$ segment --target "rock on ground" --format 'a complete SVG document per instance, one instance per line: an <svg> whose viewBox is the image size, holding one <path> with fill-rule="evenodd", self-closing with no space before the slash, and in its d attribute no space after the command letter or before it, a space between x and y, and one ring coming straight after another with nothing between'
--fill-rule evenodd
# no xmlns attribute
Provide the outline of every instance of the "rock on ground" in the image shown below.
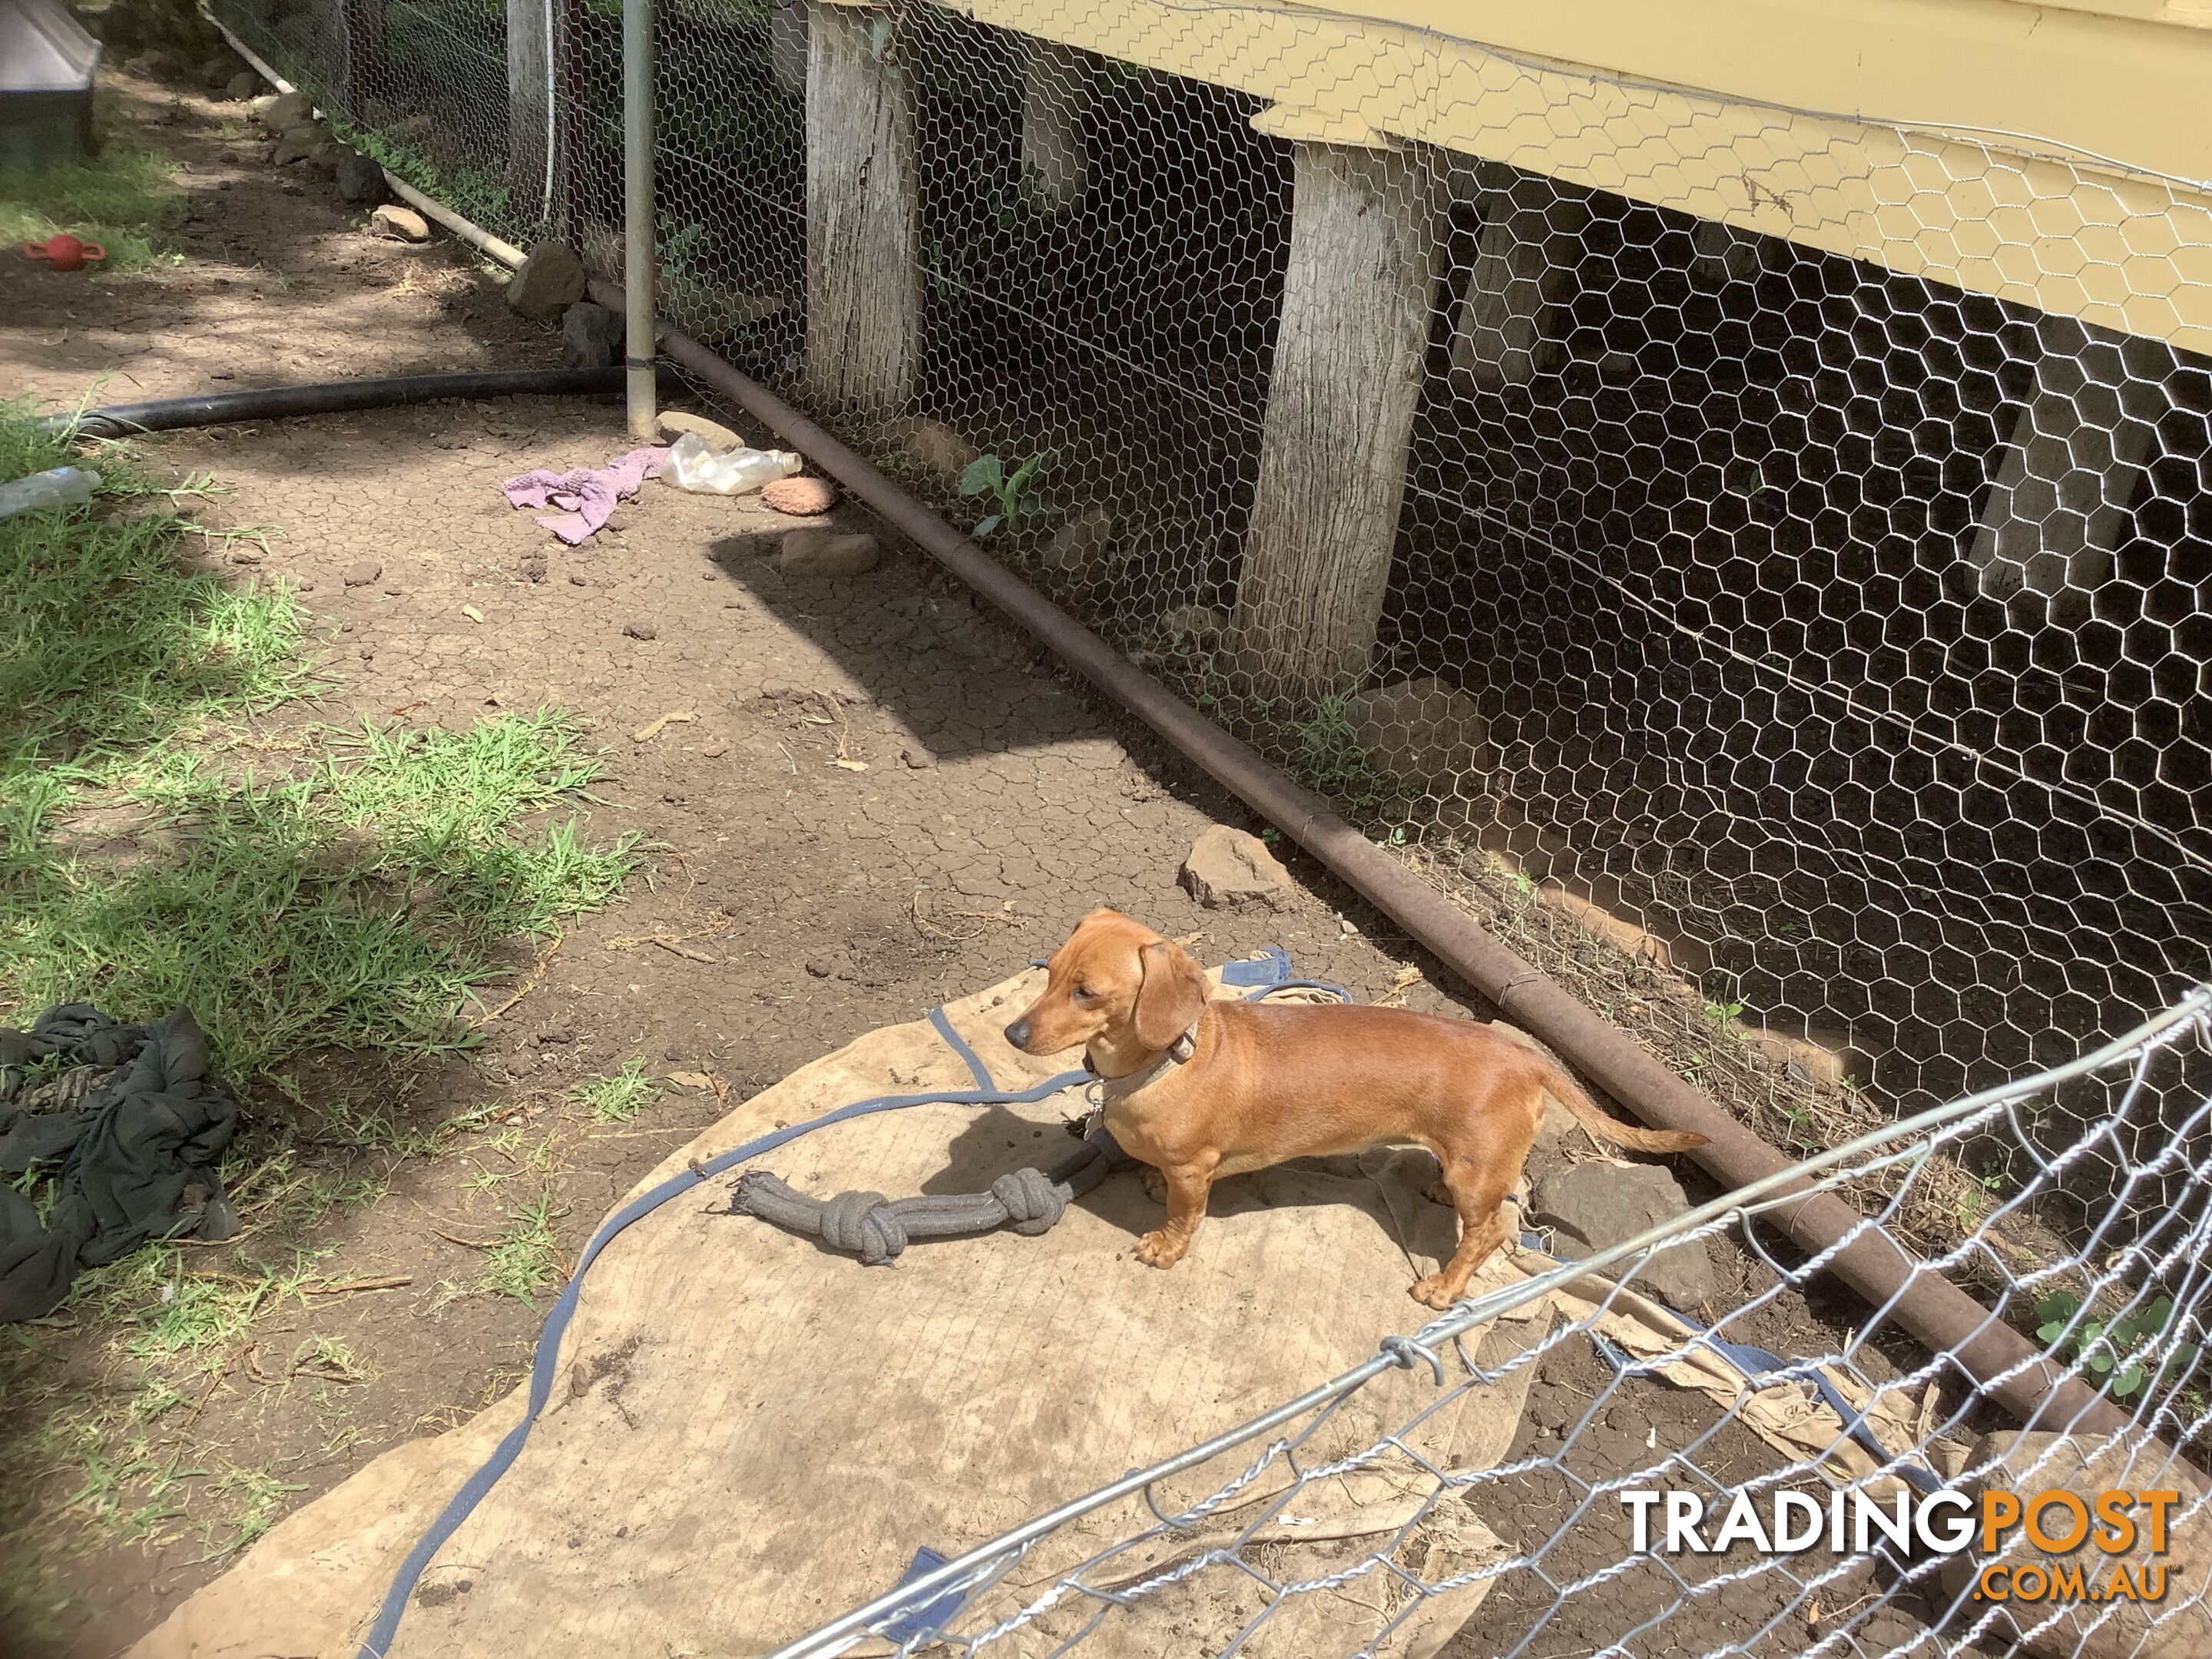
<svg viewBox="0 0 2212 1659"><path fill-rule="evenodd" d="M393 240L413 243L426 242L429 234L428 222L420 214L410 209L391 203L376 207L370 217L371 233Z"/></svg>
<svg viewBox="0 0 2212 1659"><path fill-rule="evenodd" d="M222 96L227 101L235 102L247 100L253 97L260 83L258 76L249 70L242 70L228 80L222 90Z"/></svg>
<svg viewBox="0 0 2212 1659"><path fill-rule="evenodd" d="M1407 779L1442 783L1448 791L1452 779L1489 770L1486 720L1474 699L1431 676L1355 695L1347 700L1345 708L1359 743L1382 769Z"/></svg>
<svg viewBox="0 0 2212 1659"><path fill-rule="evenodd" d="M1054 534L1041 558L1045 568L1063 571L1078 570L1102 562L1111 551L1117 526L1114 514L1105 507L1093 506L1073 519Z"/></svg>
<svg viewBox="0 0 2212 1659"><path fill-rule="evenodd" d="M506 289L506 302L514 312L537 321L551 323L584 296L587 274L577 252L565 242L550 241L536 245L515 270Z"/></svg>
<svg viewBox="0 0 2212 1659"><path fill-rule="evenodd" d="M349 588L373 585L382 574L381 562L372 560L360 560L348 566L343 573L343 586Z"/></svg>
<svg viewBox="0 0 2212 1659"><path fill-rule="evenodd" d="M1685 1213L1691 1206L1672 1174L1658 1165L1589 1162L1545 1176L1535 1185L1529 1210L1534 1219L1553 1230L1558 1256L1577 1261ZM1703 1241L1692 1241L1663 1249L1633 1279L1678 1310L1693 1313L1718 1297L1718 1284Z"/></svg>
<svg viewBox="0 0 2212 1659"><path fill-rule="evenodd" d="M387 191L382 167L372 158L349 148L343 150L337 161L336 185L342 200L356 206L372 206L382 203Z"/></svg>
<svg viewBox="0 0 2212 1659"><path fill-rule="evenodd" d="M562 315L562 363L568 368L596 368L612 367L622 359L625 338L625 319L608 310L587 301L570 305Z"/></svg>
<svg viewBox="0 0 2212 1659"><path fill-rule="evenodd" d="M672 443L687 433L696 433L714 453L725 453L744 446L740 434L723 424L700 415L678 410L663 411L657 416L656 431L662 442Z"/></svg>
<svg viewBox="0 0 2212 1659"><path fill-rule="evenodd" d="M305 92L295 91L273 94L255 102L252 112L265 129L273 134L281 134L291 128L307 123L313 118L313 100Z"/></svg>
<svg viewBox="0 0 2212 1659"><path fill-rule="evenodd" d="M948 483L956 481L967 466L980 458L981 451L946 424L931 418L916 421L904 435L900 447L907 456Z"/></svg>
<svg viewBox="0 0 2212 1659"><path fill-rule="evenodd" d="M1290 873L1258 837L1229 826L1215 825L1201 833L1182 866L1180 882L1202 906L1211 909L1260 902L1277 910L1289 907L1296 890Z"/></svg>
<svg viewBox="0 0 2212 1659"><path fill-rule="evenodd" d="M856 575L874 568L879 562L879 548L875 536L864 533L841 533L827 530L789 531L783 538L779 563L785 574L817 576Z"/></svg>
<svg viewBox="0 0 2212 1659"><path fill-rule="evenodd" d="M278 137L271 157L273 165L283 167L307 161L327 142L327 136L320 127L311 122L301 122L286 129Z"/></svg>

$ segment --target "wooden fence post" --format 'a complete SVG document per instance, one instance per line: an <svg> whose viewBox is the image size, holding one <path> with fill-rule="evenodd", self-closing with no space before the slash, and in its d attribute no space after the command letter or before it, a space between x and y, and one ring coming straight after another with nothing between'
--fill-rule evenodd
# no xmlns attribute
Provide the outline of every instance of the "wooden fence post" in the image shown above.
<svg viewBox="0 0 2212 1659"><path fill-rule="evenodd" d="M2122 389L2128 381L2160 380L2163 347L2138 337L2120 337L2055 314L2043 317L2037 326L2041 349L2027 400L2014 416L1969 556L1984 597L2040 596L2052 620L2069 628L2087 618L2095 591L2112 579L2127 513L2156 434L2148 420L2125 417Z"/></svg>
<svg viewBox="0 0 2212 1659"><path fill-rule="evenodd" d="M1281 312L1264 417L1257 489L1232 623L1237 665L1261 694L1313 698L1351 685L1369 666L1389 580L1404 490L1407 444L1422 384L1441 238L1434 182L1423 161L1401 150L1302 140L1296 143L1293 216Z"/></svg>
<svg viewBox="0 0 2212 1659"><path fill-rule="evenodd" d="M1555 367L1562 349L1558 325L1573 291L1582 233L1589 216L1586 201L1540 175L1516 175L1511 168L1487 162L1477 166L1474 202L1480 221L1473 268L1453 330L1453 368L1484 392L1528 385L1540 373Z"/></svg>
<svg viewBox="0 0 2212 1659"><path fill-rule="evenodd" d="M911 73L897 62L894 13L836 3L816 3L810 21L806 102L808 250L806 379L811 395L826 410L849 419L879 420L897 416L914 394L920 371L924 283L919 258L919 185L915 91Z"/></svg>
<svg viewBox="0 0 2212 1659"><path fill-rule="evenodd" d="M1063 214L1080 205L1089 181L1091 161L1083 123L1096 89L1090 56L1079 51L1036 39L1024 41L1022 162L1024 180L1032 180L1041 203L1052 213Z"/></svg>

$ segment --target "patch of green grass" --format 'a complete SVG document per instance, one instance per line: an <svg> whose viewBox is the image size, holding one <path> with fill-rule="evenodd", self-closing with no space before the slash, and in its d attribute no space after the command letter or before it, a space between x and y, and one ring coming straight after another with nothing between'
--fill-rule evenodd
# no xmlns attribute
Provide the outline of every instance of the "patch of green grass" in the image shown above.
<svg viewBox="0 0 2212 1659"><path fill-rule="evenodd" d="M537 1297L560 1276L555 1231L555 1202L549 1187L534 1200L510 1212L507 1228L500 1241L488 1251L476 1285L479 1291L513 1297L534 1309Z"/></svg>
<svg viewBox="0 0 2212 1659"><path fill-rule="evenodd" d="M267 1470L234 1466L211 1483L210 1492L230 1511L225 1522L210 1522L202 1531L209 1544L208 1560L219 1559L245 1549L261 1536L278 1520L291 1495L307 1490L304 1483L283 1482ZM218 1528L229 1534L218 1543L216 1536Z"/></svg>
<svg viewBox="0 0 2212 1659"><path fill-rule="evenodd" d="M660 1079L647 1075L643 1060L634 1059L627 1062L617 1073L584 1083L573 1091L571 1098L590 1108L594 1121L602 1123L630 1122L658 1097L665 1086Z"/></svg>
<svg viewBox="0 0 2212 1659"><path fill-rule="evenodd" d="M1351 692L1327 695L1287 732L1294 770L1304 783L1340 804L1355 822L1370 823L1403 811L1406 787L1379 767L1361 741L1349 710Z"/></svg>
<svg viewBox="0 0 2212 1659"><path fill-rule="evenodd" d="M60 437L40 433L21 406L0 404L0 479L78 464L99 471L104 485L92 508L39 510L0 520L0 790L4 790L6 845L20 852L70 784L56 764L90 765L193 732L216 717L257 713L309 689L301 652L301 621L290 590L264 584L232 591L216 574L180 569L177 552L190 521L176 510L178 496L151 483L124 448L110 446L88 461Z"/></svg>
<svg viewBox="0 0 2212 1659"><path fill-rule="evenodd" d="M183 204L173 182L176 164L152 153L112 145L92 161L32 172L0 169L0 245L13 248L66 232L103 245L108 257L97 270L127 272L174 261L178 256L165 246L162 233L174 222Z"/></svg>
<svg viewBox="0 0 2212 1659"><path fill-rule="evenodd" d="M49 837L17 859L0 887L0 997L23 1007L82 999L132 1012L191 1006L227 1075L250 1077L304 1048L324 1043L404 1055L451 1053L474 1041L464 1015L476 989L499 975L491 952L511 936L546 937L569 917L610 903L635 866L634 836L607 848L588 848L572 818L523 838L511 826L524 814L576 798L598 769L566 715L547 713L489 720L469 730L313 732L300 772L270 778L228 770L194 750L169 747L116 778L117 798L148 813L155 854L121 864L66 850ZM58 803L41 794L35 805L50 818Z"/></svg>

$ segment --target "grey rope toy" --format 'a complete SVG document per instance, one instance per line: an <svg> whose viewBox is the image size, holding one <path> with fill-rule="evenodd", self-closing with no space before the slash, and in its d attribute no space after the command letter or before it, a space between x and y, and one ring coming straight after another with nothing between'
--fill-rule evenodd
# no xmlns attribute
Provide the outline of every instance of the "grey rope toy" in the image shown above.
<svg viewBox="0 0 2212 1659"><path fill-rule="evenodd" d="M839 1252L858 1255L865 1265L890 1264L913 1242L975 1234L1006 1227L1023 1236L1040 1236L1058 1222L1067 1206L1113 1173L1136 1164L1101 1124L1082 1133L1086 1119L1069 1123L1070 1133L1084 1134L1082 1147L1048 1173L1031 1166L1000 1175L985 1193L888 1199L879 1193L855 1190L818 1200L799 1192L772 1173L760 1170L742 1175L731 1191L729 1206L719 1213L756 1217L788 1232L815 1238Z"/></svg>

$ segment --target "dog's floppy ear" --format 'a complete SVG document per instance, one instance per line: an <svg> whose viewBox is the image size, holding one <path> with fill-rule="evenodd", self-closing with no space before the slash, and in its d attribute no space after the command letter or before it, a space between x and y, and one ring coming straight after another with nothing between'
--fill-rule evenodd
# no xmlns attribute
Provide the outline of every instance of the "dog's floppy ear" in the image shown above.
<svg viewBox="0 0 2212 1659"><path fill-rule="evenodd" d="M1142 947L1139 956L1145 973L1133 1012L1133 1029L1139 1042L1149 1049L1165 1049L1195 1024L1206 1001L1206 988L1202 972L1187 952L1170 940L1157 940Z"/></svg>

